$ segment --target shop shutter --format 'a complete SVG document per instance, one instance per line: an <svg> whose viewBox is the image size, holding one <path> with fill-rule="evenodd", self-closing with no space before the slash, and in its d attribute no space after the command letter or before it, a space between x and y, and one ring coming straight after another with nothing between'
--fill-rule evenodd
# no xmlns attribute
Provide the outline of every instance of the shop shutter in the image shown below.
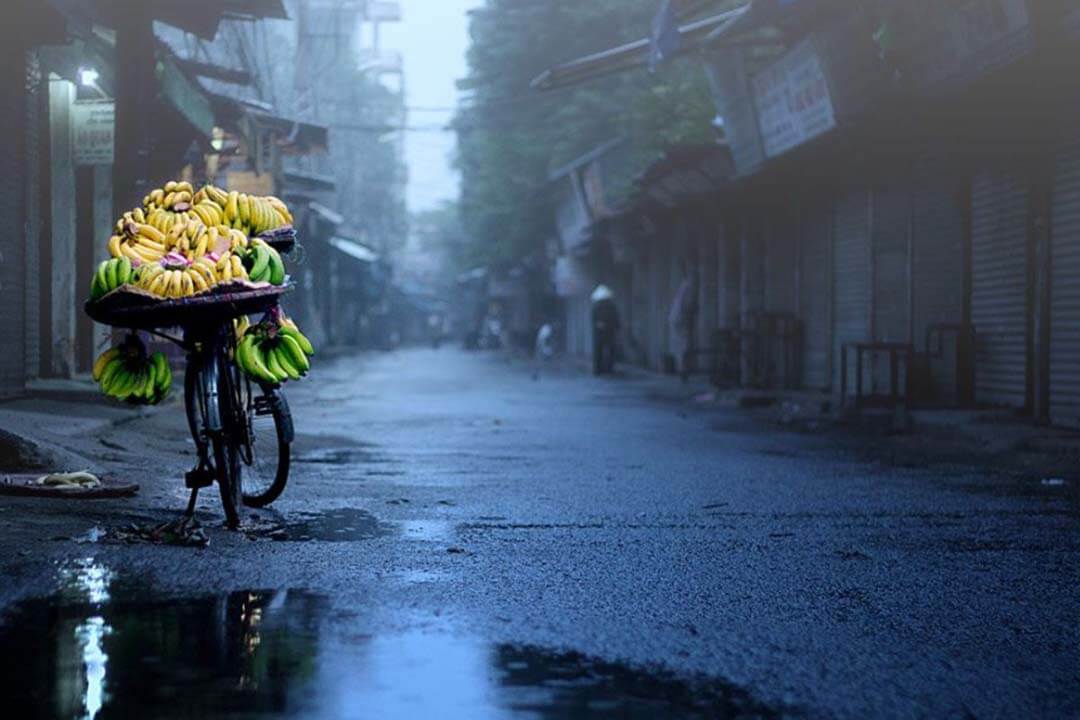
<svg viewBox="0 0 1080 720"><path fill-rule="evenodd" d="M833 313L834 343L834 393L841 389L842 348L845 343L870 341L871 257L870 238L870 195L868 191L854 191L841 198L836 204L834 218L833 261L834 309ZM855 391L855 370L851 367L848 374L847 387L850 394ZM854 362L854 354L850 354L849 362Z"/></svg>
<svg viewBox="0 0 1080 720"><path fill-rule="evenodd" d="M816 205L805 209L801 222L799 257L800 267L799 290L799 313L803 328L802 382L805 388L825 390L830 386L830 354L831 344L829 275L831 222L828 206Z"/></svg>
<svg viewBox="0 0 1080 720"><path fill-rule="evenodd" d="M23 392L26 377L25 364L26 311L25 262L26 234L23 197L25 177L25 124L26 120L25 91L25 53L20 44L9 37L0 46L0 137L8 139L0 144L0 223L6 230L0 238L0 330L4 335L4 350L0 355L0 397Z"/></svg>
<svg viewBox="0 0 1080 720"><path fill-rule="evenodd" d="M985 173L976 176L973 183L972 212L972 319L976 335L976 401L981 404L1022 408L1026 403L1028 344L1028 194L1026 184L1010 175Z"/></svg>
<svg viewBox="0 0 1080 720"><path fill-rule="evenodd" d="M959 181L949 181L943 163L924 163L917 174L912 201L913 339L917 349L926 350L927 328L937 324L960 325L963 315L963 245L965 218L964 195ZM956 337L947 337L942 348L942 356L929 361L931 392L936 400L954 400L957 392L956 361Z"/></svg>
<svg viewBox="0 0 1080 720"><path fill-rule="evenodd" d="M778 212L767 227L765 238L765 311L772 313L795 313L797 306L797 288L796 273L798 256L797 249L798 221L795 213Z"/></svg>
<svg viewBox="0 0 1080 720"><path fill-rule="evenodd" d="M1080 142L1068 148L1059 158L1053 195L1051 239L1052 264L1051 277L1050 413L1052 422L1065 425L1080 425Z"/></svg>
<svg viewBox="0 0 1080 720"><path fill-rule="evenodd" d="M43 85L43 78L40 60L35 50L27 54L26 79L26 152L24 164L26 168L26 195L25 210L26 214L25 269L25 354L26 372L28 376L35 377L39 374L41 362L40 332L41 288L40 278L41 230L41 130L43 126L41 108Z"/></svg>

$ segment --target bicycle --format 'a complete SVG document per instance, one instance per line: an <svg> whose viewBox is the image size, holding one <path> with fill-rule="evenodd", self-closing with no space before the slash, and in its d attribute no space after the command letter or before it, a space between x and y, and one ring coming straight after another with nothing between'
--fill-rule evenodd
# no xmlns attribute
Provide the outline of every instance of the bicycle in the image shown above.
<svg viewBox="0 0 1080 720"><path fill-rule="evenodd" d="M281 388L253 381L241 372L232 359L236 343L231 319L224 322L187 326L181 346L188 353L184 389L185 412L198 455L198 465L184 476L186 485L192 492L186 514L193 515L200 489L218 483L227 525L232 528L238 527L242 507L263 508L274 502L284 490L289 472L294 429L287 401Z"/></svg>
<svg viewBox="0 0 1080 720"><path fill-rule="evenodd" d="M193 516L199 490L217 483L228 527L238 528L243 507L262 508L275 501L282 493L288 480L294 431L289 405L280 387L256 382L245 376L233 360L236 340L233 318L269 312L278 306L280 296L292 289L286 286L163 301L149 301L135 297L122 298L113 303L87 303L86 312L96 321L117 327L144 331L173 342L186 352L187 360L184 383L185 414L198 456L197 466L185 474L185 484L192 491L186 513ZM182 327L183 337L170 336L159 328Z"/></svg>

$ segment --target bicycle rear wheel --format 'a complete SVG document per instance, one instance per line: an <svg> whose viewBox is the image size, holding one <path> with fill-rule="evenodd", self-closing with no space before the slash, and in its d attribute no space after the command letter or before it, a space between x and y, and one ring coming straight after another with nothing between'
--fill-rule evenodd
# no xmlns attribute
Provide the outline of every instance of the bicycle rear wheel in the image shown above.
<svg viewBox="0 0 1080 720"><path fill-rule="evenodd" d="M280 389L257 385L245 379L247 442L241 449L241 463L240 468L243 503L247 507L259 508L266 507L277 499L285 489L290 468L293 425L286 398Z"/></svg>

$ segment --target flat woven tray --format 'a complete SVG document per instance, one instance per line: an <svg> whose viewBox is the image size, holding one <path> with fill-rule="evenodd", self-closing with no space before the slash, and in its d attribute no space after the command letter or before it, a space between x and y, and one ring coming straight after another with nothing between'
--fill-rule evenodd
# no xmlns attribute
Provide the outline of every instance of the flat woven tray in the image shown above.
<svg viewBox="0 0 1080 720"><path fill-rule="evenodd" d="M293 285L274 286L263 283L236 282L217 286L207 293L187 298L163 300L138 289L122 287L93 302L86 302L85 311L95 322L116 327L147 330L161 328L197 325L268 311L277 304L281 296L292 291Z"/></svg>
<svg viewBox="0 0 1080 720"><path fill-rule="evenodd" d="M140 490L137 483L110 478L101 478L101 486L93 488L42 486L35 482L42 474L0 474L0 495L11 496L77 499L98 499L128 497L133 496Z"/></svg>

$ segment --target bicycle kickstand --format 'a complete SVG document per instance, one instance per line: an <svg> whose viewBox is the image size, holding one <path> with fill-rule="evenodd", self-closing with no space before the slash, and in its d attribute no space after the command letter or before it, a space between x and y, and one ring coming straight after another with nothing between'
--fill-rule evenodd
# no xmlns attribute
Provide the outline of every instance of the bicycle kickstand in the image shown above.
<svg viewBox="0 0 1080 720"><path fill-rule="evenodd" d="M191 489L190 498L184 515L188 517L193 517L195 511L199 489L197 486Z"/></svg>

